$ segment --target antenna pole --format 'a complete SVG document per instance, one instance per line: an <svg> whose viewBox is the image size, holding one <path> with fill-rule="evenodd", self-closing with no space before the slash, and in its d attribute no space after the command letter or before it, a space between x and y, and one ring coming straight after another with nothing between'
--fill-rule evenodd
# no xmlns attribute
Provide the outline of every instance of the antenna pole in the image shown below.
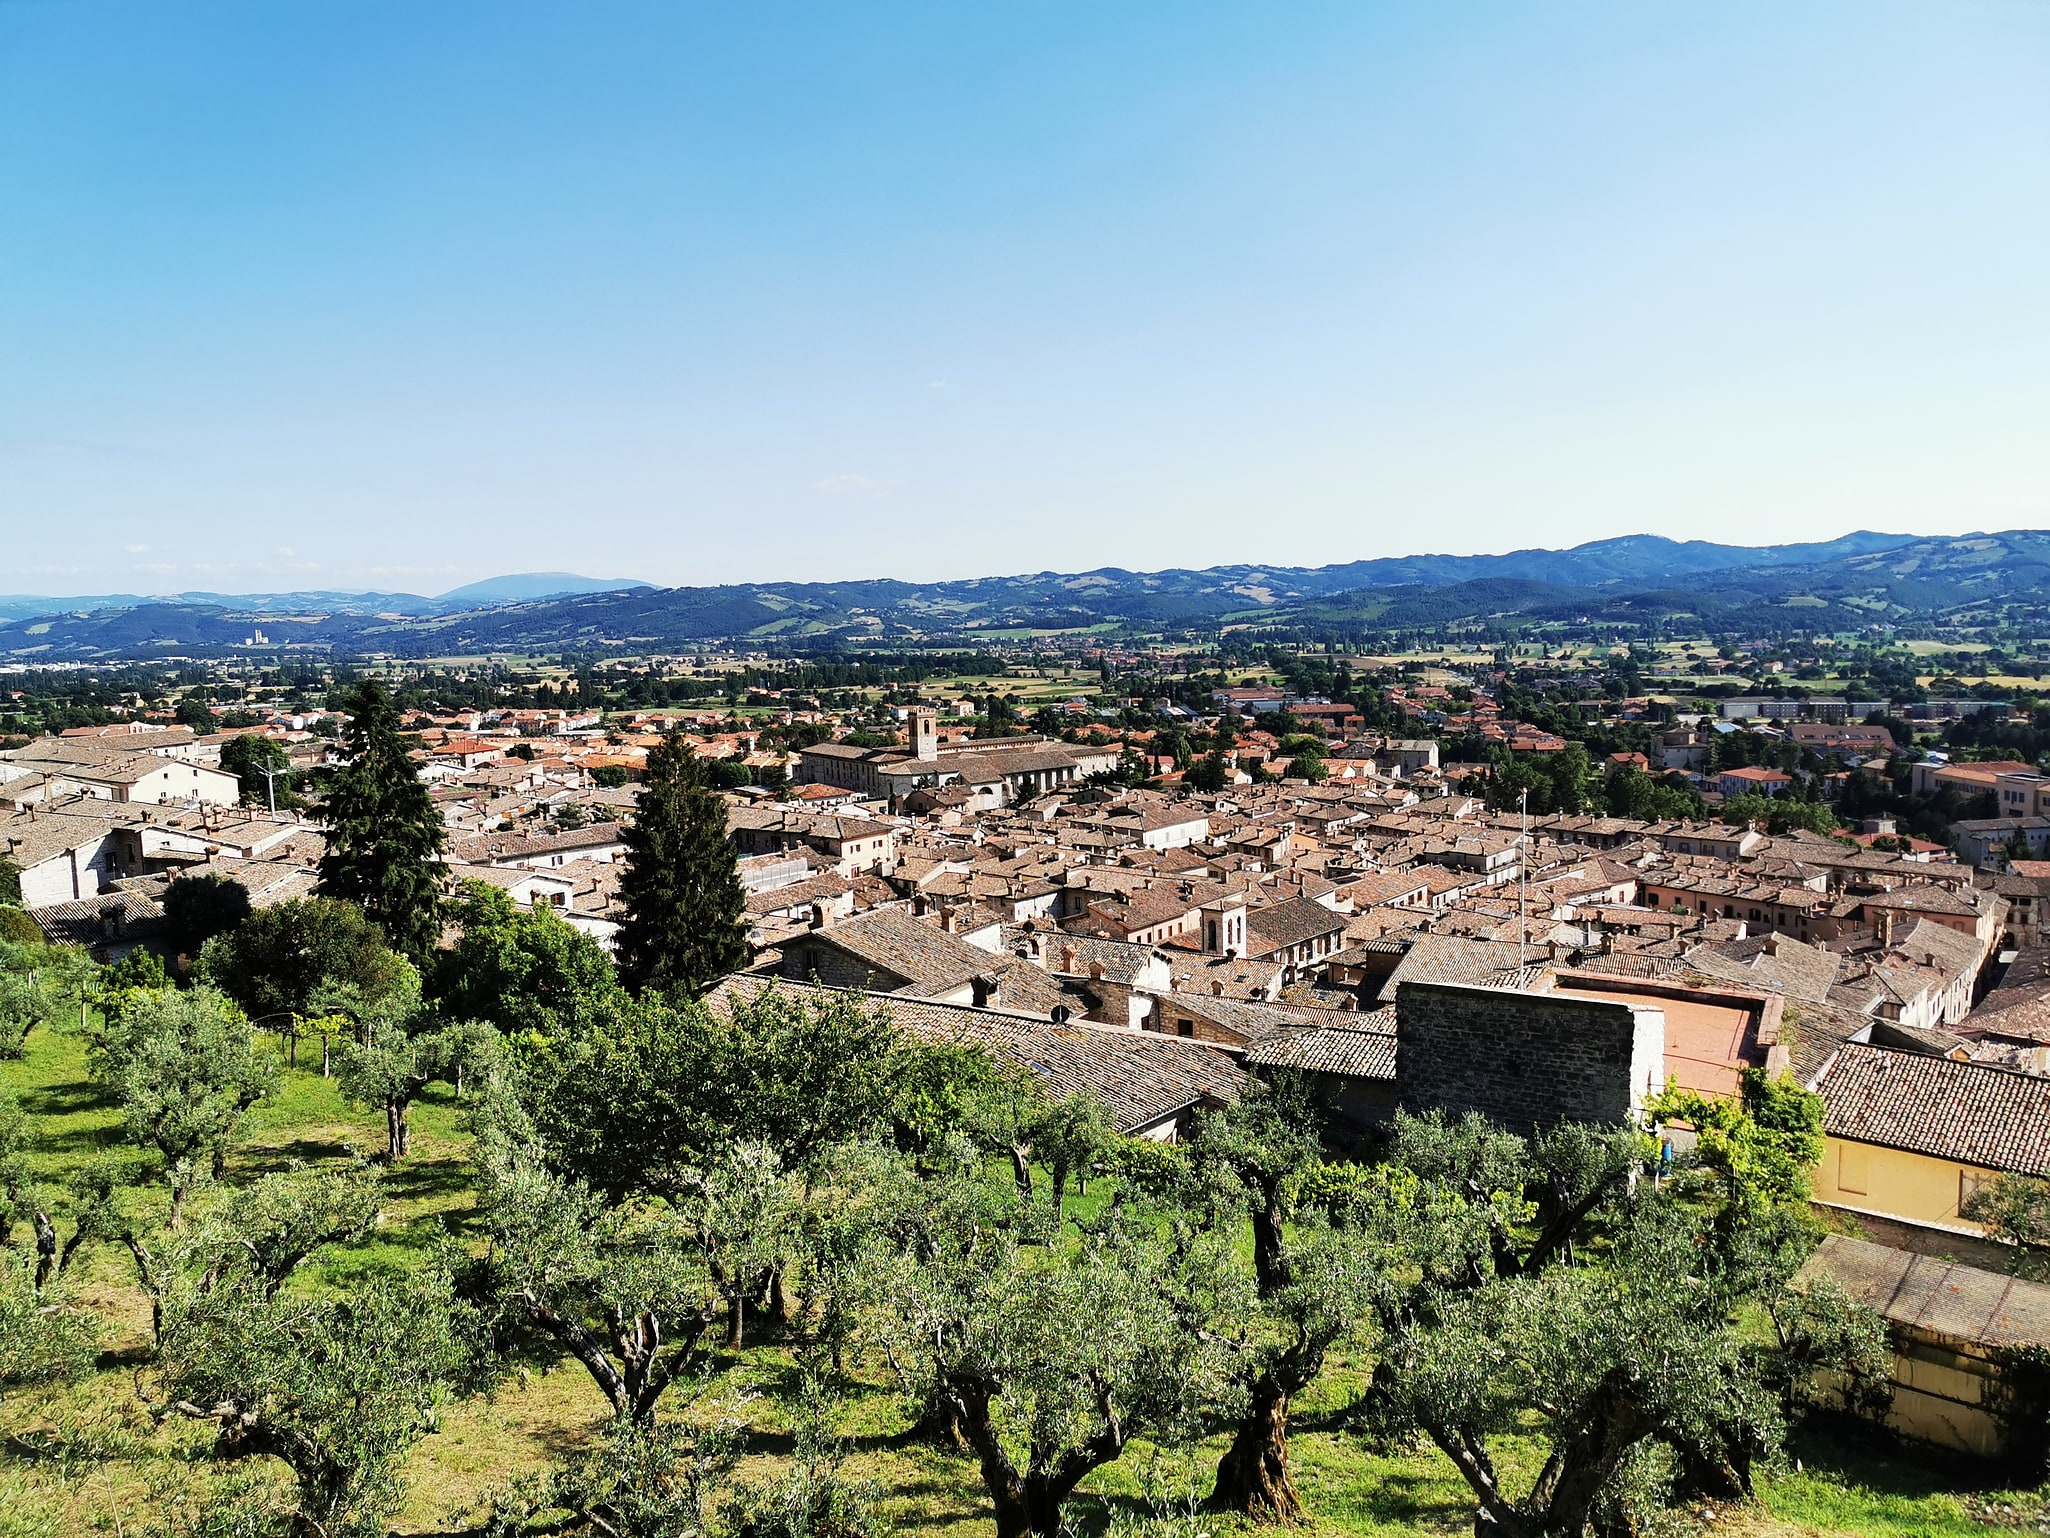
<svg viewBox="0 0 2050 1538"><path fill-rule="evenodd" d="M1526 964L1527 922L1526 917L1528 849L1528 787L1520 792L1521 829L1518 841L1519 871L1518 927L1519 970Z"/></svg>

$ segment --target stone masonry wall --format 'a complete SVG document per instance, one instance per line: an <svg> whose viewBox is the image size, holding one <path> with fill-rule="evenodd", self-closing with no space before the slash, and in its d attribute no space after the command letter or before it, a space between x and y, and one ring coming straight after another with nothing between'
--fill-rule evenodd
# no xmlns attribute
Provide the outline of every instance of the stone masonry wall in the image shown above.
<svg viewBox="0 0 2050 1538"><path fill-rule="evenodd" d="M1615 1123L1625 1121L1663 1084L1664 1018L1662 1010L1565 995L1526 993L1463 985L1407 982L1397 991L1398 1089L1401 1106L1416 1113L1438 1107L1456 1115L1472 1109L1513 1130L1525 1132L1564 1121Z"/></svg>

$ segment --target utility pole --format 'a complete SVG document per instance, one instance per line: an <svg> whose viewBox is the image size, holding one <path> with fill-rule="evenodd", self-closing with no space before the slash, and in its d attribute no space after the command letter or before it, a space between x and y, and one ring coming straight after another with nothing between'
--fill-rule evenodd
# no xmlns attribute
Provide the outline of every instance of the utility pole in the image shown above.
<svg viewBox="0 0 2050 1538"><path fill-rule="evenodd" d="M1526 921L1528 842L1528 787L1520 792L1521 829L1518 840L1519 873L1518 926L1519 970L1526 964L1526 952L1527 928Z"/></svg>
<svg viewBox="0 0 2050 1538"><path fill-rule="evenodd" d="M280 775L289 776L293 771L288 767L283 769L259 768L258 772L265 776L269 813L274 816L277 810L275 802L275 778Z"/></svg>

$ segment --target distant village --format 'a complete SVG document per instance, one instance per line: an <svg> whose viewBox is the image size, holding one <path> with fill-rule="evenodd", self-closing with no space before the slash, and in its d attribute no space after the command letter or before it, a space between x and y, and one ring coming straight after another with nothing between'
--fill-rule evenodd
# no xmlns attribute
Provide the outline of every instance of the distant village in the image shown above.
<svg viewBox="0 0 2050 1538"><path fill-rule="evenodd" d="M918 694L846 708L757 689L748 709L415 708L403 723L446 826L449 882L482 881L609 944L636 781L651 749L677 732L717 771L751 927L752 973L725 986L854 989L883 998L903 1030L985 1045L1101 1102L1121 1132L1168 1141L1257 1073L1303 1073L1341 1123L1367 1133L1398 1106L1480 1111L1513 1128L1627 1119L1668 1086L1735 1098L1749 1070L1791 1075L1828 1107L1816 1200L1904 1251L1983 1245L1961 1205L1998 1174L2050 1174L2049 779L2028 761L1976 759L1894 739L2009 716L2009 704L1732 696L1690 713L1642 696L1600 700L1607 721L1642 725L1643 749L1599 754L1504 710L1499 678L1380 684L1371 709L1265 682L1224 683L1195 700L1078 693L1024 716L987 697ZM164 889L180 875L231 875L259 907L311 892L324 842L316 804L279 791L308 784L336 751L321 710L258 712L240 729L205 731L146 714L34 738L0 753L0 828L25 908L47 936L112 962L164 933ZM1824 832L1726 809L1857 803L1861 785L1970 812L1932 839L1878 813ZM1584 758L1585 808L1537 811L1506 777L1569 752ZM1631 818L1602 810L1619 774L1689 798L1701 816ZM282 768L254 783L224 764L248 735L275 743ZM1448 763L1447 744L1479 741L1487 755Z"/></svg>

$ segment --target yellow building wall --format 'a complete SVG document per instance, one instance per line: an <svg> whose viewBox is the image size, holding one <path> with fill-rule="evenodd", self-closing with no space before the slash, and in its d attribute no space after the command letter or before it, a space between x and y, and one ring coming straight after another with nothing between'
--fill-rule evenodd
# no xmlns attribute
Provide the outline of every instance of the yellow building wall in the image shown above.
<svg viewBox="0 0 2050 1538"><path fill-rule="evenodd" d="M1815 1198L1827 1204L1857 1208L1919 1222L1940 1224L1978 1231L1981 1226L1959 1216L1960 1201L1981 1181L1993 1179L1996 1172L1950 1160L1827 1136L1822 1159L1815 1173Z"/></svg>

